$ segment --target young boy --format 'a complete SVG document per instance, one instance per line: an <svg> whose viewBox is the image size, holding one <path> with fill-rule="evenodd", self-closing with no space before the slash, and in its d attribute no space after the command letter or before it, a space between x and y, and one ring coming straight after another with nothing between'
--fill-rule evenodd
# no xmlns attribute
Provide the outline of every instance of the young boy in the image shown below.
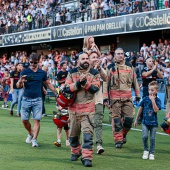
<svg viewBox="0 0 170 170"><path fill-rule="evenodd" d="M154 158L155 146L156 130L158 126L157 115L158 110L161 110L161 100L157 97L158 87L158 83L155 81L153 81L149 83L149 96L147 96L141 101L139 110L138 111L134 124L135 128L138 124L138 118L140 117L141 113L143 114L142 123L142 138L144 150L143 154L142 159L147 159L152 160L156 159ZM150 131L150 151L148 148L148 134Z"/></svg>
<svg viewBox="0 0 170 170"><path fill-rule="evenodd" d="M58 147L61 147L61 140L62 128L61 127L57 127L57 141L54 142L54 145ZM59 107L57 103L56 109L57 107L58 112L60 112L61 116L66 115L64 116L68 116L68 110L67 109L63 109L60 105ZM64 129L66 134L66 146L70 146L69 139L68 141L69 133L69 128L68 123L65 127L64 125Z"/></svg>

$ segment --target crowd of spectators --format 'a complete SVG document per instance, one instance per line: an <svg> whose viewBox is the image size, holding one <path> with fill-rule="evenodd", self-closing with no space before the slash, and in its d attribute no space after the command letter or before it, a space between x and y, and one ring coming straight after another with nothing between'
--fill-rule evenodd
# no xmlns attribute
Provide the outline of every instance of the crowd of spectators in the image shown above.
<svg viewBox="0 0 170 170"><path fill-rule="evenodd" d="M147 58L152 58L154 63L162 72L164 76L164 78L166 78L170 76L170 43L169 41L165 39L166 40L159 39L157 45L154 40L153 42L152 40L150 44L143 43L143 45L138 52L127 51L125 54L126 56L126 61L130 62L135 69L139 82L140 85L141 83L142 79L142 71L146 65L145 61L146 61ZM67 51L65 51L49 50L47 55L43 54L43 52L41 52L41 58L40 63L41 67L47 67L48 71L47 70L48 75L50 78L52 83L55 85L55 79L56 75L60 70L60 63L64 61L67 65L67 70L69 70L77 66L77 61L79 52L76 50L71 53L68 56ZM0 68L1 76L2 78L2 72L4 76L5 74L3 73L7 72L11 72L18 63L22 63L24 68L26 68L29 66L29 62L28 55L25 51L17 51L16 53L12 52L10 56L5 55L1 56L0 63L1 63ZM114 51L115 48L114 48L106 53L101 53L100 59L102 60L102 67L106 69L106 67L114 61ZM159 90L164 91L165 89L163 86L163 80L161 80L162 87L161 85Z"/></svg>
<svg viewBox="0 0 170 170"><path fill-rule="evenodd" d="M122 0L118 1L110 0L78 0L78 6L73 5L71 9L64 7L62 0L15 0L10 1L8 0L0 0L0 34L10 33L17 32L34 29L43 28L56 25L65 24L69 23L101 18L116 16L124 15L128 14L148 11L152 10L159 9L158 4L155 4L156 1L152 0L144 0L140 1L136 0ZM164 7L168 7L167 2L166 2Z"/></svg>

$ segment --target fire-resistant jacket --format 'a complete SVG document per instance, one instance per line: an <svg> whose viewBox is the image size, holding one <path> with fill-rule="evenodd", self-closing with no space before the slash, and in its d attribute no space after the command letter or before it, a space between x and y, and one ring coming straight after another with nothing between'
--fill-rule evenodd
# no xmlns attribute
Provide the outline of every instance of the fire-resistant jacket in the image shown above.
<svg viewBox="0 0 170 170"><path fill-rule="evenodd" d="M105 85L104 92L104 99L120 100L124 101L133 99L132 98L132 88L134 88L136 97L140 97L140 95L139 86L137 81L136 74L133 67L131 67L131 65L126 63L121 65L116 63L113 63L109 65L107 69L107 73L108 83L106 87Z"/></svg>
<svg viewBox="0 0 170 170"><path fill-rule="evenodd" d="M69 113L72 114L76 114L76 116L88 115L89 114L94 114L95 110L94 94L99 90L100 86L100 76L99 72L95 69L91 68L89 68L86 70L82 70L78 67L73 69L68 73L65 84L68 89L69 87L69 91L72 92L76 92L76 98L74 102L69 108ZM80 83L79 78L81 74L85 74L87 77L87 82L83 85L80 86Z"/></svg>

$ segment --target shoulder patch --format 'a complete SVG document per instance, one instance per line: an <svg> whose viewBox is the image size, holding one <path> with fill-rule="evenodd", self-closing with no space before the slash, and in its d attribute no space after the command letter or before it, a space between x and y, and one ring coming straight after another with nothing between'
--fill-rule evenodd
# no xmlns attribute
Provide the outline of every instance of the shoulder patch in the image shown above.
<svg viewBox="0 0 170 170"><path fill-rule="evenodd" d="M115 66L115 63L114 62L109 65L108 66L107 68L110 69Z"/></svg>
<svg viewBox="0 0 170 170"><path fill-rule="evenodd" d="M78 68L76 68L78 67L74 68L69 71L71 75L72 74L78 72Z"/></svg>
<svg viewBox="0 0 170 170"><path fill-rule="evenodd" d="M93 68L92 69L91 67L89 72L93 75L96 76L94 75L99 74L99 71Z"/></svg>
<svg viewBox="0 0 170 170"><path fill-rule="evenodd" d="M128 62L125 62L125 65L131 67L132 69L132 65Z"/></svg>

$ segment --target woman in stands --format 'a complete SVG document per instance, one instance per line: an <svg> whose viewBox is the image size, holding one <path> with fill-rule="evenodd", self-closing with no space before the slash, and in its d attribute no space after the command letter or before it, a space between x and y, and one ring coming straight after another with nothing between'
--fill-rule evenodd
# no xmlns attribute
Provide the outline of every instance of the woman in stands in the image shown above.
<svg viewBox="0 0 170 170"><path fill-rule="evenodd" d="M21 63L18 63L16 66L15 70L11 72L10 77L11 85L10 83L10 88L12 95L12 102L10 108L10 115L13 116L13 108L14 106L17 102L18 100L17 115L18 116L20 117L21 103L23 90L22 88L18 88L16 87L16 83L18 82L20 75L21 70L22 72L23 66Z"/></svg>

